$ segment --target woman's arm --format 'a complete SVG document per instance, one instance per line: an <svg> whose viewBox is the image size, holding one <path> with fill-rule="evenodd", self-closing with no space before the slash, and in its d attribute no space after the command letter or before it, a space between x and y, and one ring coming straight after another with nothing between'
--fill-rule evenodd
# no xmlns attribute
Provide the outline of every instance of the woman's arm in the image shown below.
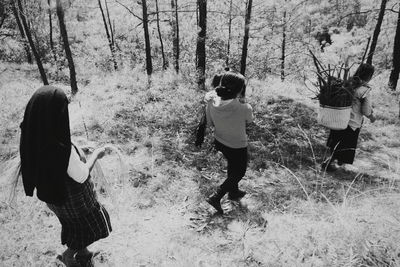
<svg viewBox="0 0 400 267"><path fill-rule="evenodd" d="M248 123L252 123L254 119L253 114L253 110L250 104L246 104L246 122Z"/></svg>
<svg viewBox="0 0 400 267"><path fill-rule="evenodd" d="M370 100L369 95L366 95L365 97L361 99L361 110L362 114L368 118L371 122L374 122L376 119L373 113L373 108Z"/></svg>
<svg viewBox="0 0 400 267"><path fill-rule="evenodd" d="M96 163L97 159L101 159L105 154L105 149L106 148L103 147L95 149L91 156L87 161L85 165L86 165L90 173L93 168L94 164Z"/></svg>
<svg viewBox="0 0 400 267"><path fill-rule="evenodd" d="M68 166L67 173L72 179L79 183L84 183L87 179L96 161L104 156L105 152L105 148L99 148L95 150L94 151L91 156L86 162L82 161L80 157L77 152L76 152L74 147L71 148L71 153Z"/></svg>
<svg viewBox="0 0 400 267"><path fill-rule="evenodd" d="M206 120L207 126L212 127L214 127L214 123L211 116L211 102L208 102L206 107L205 114L206 112L205 116L206 114Z"/></svg>

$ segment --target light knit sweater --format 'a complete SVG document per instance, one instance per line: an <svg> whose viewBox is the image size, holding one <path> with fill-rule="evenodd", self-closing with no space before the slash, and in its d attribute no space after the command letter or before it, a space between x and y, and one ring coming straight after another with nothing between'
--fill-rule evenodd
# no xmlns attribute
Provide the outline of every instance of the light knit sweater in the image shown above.
<svg viewBox="0 0 400 267"><path fill-rule="evenodd" d="M372 108L370 100L369 93L371 89L369 87L365 86L361 86L355 90L354 99L352 105L352 110L350 116L350 120L348 125L354 130L358 129L356 128L361 128L363 121L363 116L370 116L372 113Z"/></svg>
<svg viewBox="0 0 400 267"><path fill-rule="evenodd" d="M214 126L214 131L215 139L221 143L231 148L242 148L247 147L248 143L246 131L246 123L249 123L253 121L252 108L249 104L245 103L245 104L240 103L238 99L235 99L226 101L222 101L217 98L215 98L208 101L206 113L207 119L207 124L210 126Z"/></svg>

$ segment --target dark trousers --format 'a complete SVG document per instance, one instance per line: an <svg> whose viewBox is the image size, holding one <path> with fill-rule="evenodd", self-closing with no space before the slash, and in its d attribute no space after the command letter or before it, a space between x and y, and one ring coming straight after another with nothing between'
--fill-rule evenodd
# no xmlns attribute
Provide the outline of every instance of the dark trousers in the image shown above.
<svg viewBox="0 0 400 267"><path fill-rule="evenodd" d="M214 143L216 150L222 152L224 156L227 160L227 179L221 184L220 188L224 193L229 192L234 192L238 190L238 184L240 180L244 177L247 167L248 156L247 151L247 147L243 148L231 148L215 140Z"/></svg>
<svg viewBox="0 0 400 267"><path fill-rule="evenodd" d="M353 130L349 125L346 129L342 130L331 130L328 138L327 145L330 149L332 156L331 162L335 159L342 163L352 164L354 160L360 128Z"/></svg>

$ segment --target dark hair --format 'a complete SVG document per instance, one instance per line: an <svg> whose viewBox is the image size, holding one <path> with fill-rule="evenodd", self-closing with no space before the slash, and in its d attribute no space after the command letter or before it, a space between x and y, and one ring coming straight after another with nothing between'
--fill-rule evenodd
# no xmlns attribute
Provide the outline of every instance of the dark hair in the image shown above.
<svg viewBox="0 0 400 267"><path fill-rule="evenodd" d="M357 69L353 76L349 77L349 78L346 82L345 80L344 86L352 91L364 85L369 82L373 75L374 71L374 67L371 65L367 63L361 63L359 67Z"/></svg>
<svg viewBox="0 0 400 267"><path fill-rule="evenodd" d="M222 74L218 74L214 76L211 86L215 88L217 95L221 97L221 99L226 100L235 98L240 92L242 97L246 96L245 95L245 77L241 74L228 71Z"/></svg>
<svg viewBox="0 0 400 267"><path fill-rule="evenodd" d="M361 82L368 82L372 77L374 73L374 67L370 64L366 63L362 63L357 69L353 76L355 78L357 78L361 80Z"/></svg>

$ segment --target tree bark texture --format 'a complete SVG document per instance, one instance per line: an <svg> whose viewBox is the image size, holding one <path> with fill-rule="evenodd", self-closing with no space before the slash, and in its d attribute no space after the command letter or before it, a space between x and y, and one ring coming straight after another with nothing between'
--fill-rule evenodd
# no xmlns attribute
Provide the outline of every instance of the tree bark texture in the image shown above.
<svg viewBox="0 0 400 267"><path fill-rule="evenodd" d="M49 85L46 74L44 69L39 55L37 51L30 31L28 25L24 12L24 11L21 0L17 0L18 8L17 16L20 15L20 16L24 30L25 33L32 51L36 61L42 81L43 81L44 85ZM15 5L15 2L12 4Z"/></svg>
<svg viewBox="0 0 400 267"><path fill-rule="evenodd" d="M229 12L228 17L228 34L227 47L226 62L225 62L227 67L229 67L230 59L230 42L231 38L232 20L232 12L233 0L230 0Z"/></svg>
<svg viewBox="0 0 400 267"><path fill-rule="evenodd" d="M173 47L174 61L174 65L176 72L179 72L180 47L180 35L179 26L178 7L178 0L171 0L171 6L174 13L175 14L173 22Z"/></svg>
<svg viewBox="0 0 400 267"><path fill-rule="evenodd" d="M197 64L196 68L197 72L197 81L199 90L205 90L205 80L206 58L206 37L207 15L207 0L197 0L197 4L199 13L198 25L200 29L198 33L196 50L197 60Z"/></svg>
<svg viewBox="0 0 400 267"><path fill-rule="evenodd" d="M24 28L19 17L17 8L15 4L11 4L12 8L13 14L16 20L17 24L22 40L25 51L26 52L27 60L28 63L31 64L33 63L32 58L31 51L30 53L29 43L26 37L24 30Z"/></svg>
<svg viewBox="0 0 400 267"><path fill-rule="evenodd" d="M160 27L159 9L158 4L158 0L155 0L156 12L156 17L157 27L160 43L161 53L162 57L162 61L163 69L166 70L168 66L168 64L166 61L165 53L164 51L164 47L161 30Z"/></svg>
<svg viewBox="0 0 400 267"><path fill-rule="evenodd" d="M115 45L114 32L114 28L111 22L110 15L109 11L108 4L107 0L105 0L106 14L107 14L108 24L110 28L111 41L113 46L115 52Z"/></svg>
<svg viewBox="0 0 400 267"><path fill-rule="evenodd" d="M286 14L287 14L286 10L284 10L283 17L282 37L281 52L281 81L284 81L285 79L285 69L286 47Z"/></svg>
<svg viewBox="0 0 400 267"><path fill-rule="evenodd" d="M245 28L243 42L241 60L241 64L240 73L245 76L248 47L249 34L251 18L252 2L252 0L248 0L246 6L246 7Z"/></svg>
<svg viewBox="0 0 400 267"><path fill-rule="evenodd" d="M151 76L153 69L152 64L151 51L151 47L149 34L148 25L148 20L147 5L146 0L142 0L142 10L143 18L142 16L143 21L143 25L145 41L146 64L146 69L148 77L149 76Z"/></svg>
<svg viewBox="0 0 400 267"><path fill-rule="evenodd" d="M76 77L76 73L74 64L71 50L70 49L67 31L64 18L64 10L62 6L61 0L56 0L56 7L58 19L59 21L60 33L62 37L65 52L68 63L70 74L70 79L71 91L73 95L77 93L78 89Z"/></svg>
<svg viewBox="0 0 400 267"><path fill-rule="evenodd" d="M48 8L49 26L49 41L51 50L53 54L54 61L57 62L57 56L56 51L54 46L53 33L52 13L51 10L51 0L48 0Z"/></svg>
<svg viewBox="0 0 400 267"><path fill-rule="evenodd" d="M397 85L399 77L400 69L400 11L399 9L397 24L394 42L393 53L393 61L392 68L389 79L389 86L392 90L396 90Z"/></svg>
<svg viewBox="0 0 400 267"><path fill-rule="evenodd" d="M102 16L103 23L104 25L107 38L109 45L110 51L114 66L114 69L117 70L118 66L115 57L115 51L113 43L113 38L110 32L111 32L112 26L110 23L109 26L108 26L106 18L101 2L101 0L98 0L99 9L100 9ZM109 29L108 27L110 27L110 31Z"/></svg>
<svg viewBox="0 0 400 267"><path fill-rule="evenodd" d="M5 6L7 3L0 2L0 30L5 20L8 16L8 15L5 9L6 9Z"/></svg>
<svg viewBox="0 0 400 267"><path fill-rule="evenodd" d="M372 66L372 61L375 50L377 43L384 15L387 2L387 0L382 0L381 2L380 11L378 16L377 23L375 27L374 31L370 48L366 63L371 64Z"/></svg>

